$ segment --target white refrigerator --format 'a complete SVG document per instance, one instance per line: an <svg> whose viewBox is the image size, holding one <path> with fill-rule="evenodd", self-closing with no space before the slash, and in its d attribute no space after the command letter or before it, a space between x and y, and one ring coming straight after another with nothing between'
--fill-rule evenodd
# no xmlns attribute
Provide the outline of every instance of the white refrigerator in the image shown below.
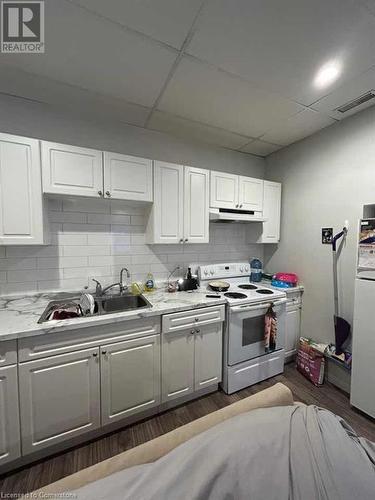
<svg viewBox="0 0 375 500"><path fill-rule="evenodd" d="M355 296L353 326L351 390L350 400L352 405L369 415L375 418L375 321L374 317L375 307L375 219L362 219L359 224L357 270L355 284Z"/></svg>

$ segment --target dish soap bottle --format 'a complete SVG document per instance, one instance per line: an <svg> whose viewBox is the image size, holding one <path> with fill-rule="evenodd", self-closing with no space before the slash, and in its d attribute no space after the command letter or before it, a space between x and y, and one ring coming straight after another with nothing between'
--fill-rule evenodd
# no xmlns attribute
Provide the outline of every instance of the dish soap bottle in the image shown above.
<svg viewBox="0 0 375 500"><path fill-rule="evenodd" d="M150 292L154 290L155 288L155 284L153 275L150 271L147 275L147 278L145 284L145 291Z"/></svg>

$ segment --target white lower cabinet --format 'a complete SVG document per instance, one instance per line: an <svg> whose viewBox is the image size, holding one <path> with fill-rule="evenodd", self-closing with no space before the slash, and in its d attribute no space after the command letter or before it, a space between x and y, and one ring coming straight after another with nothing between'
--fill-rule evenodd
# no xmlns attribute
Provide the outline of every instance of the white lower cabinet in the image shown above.
<svg viewBox="0 0 375 500"><path fill-rule="evenodd" d="M199 326L172 332L163 333L162 358L162 402L166 402L192 393L220 382L222 378L222 323L215 323L204 326Z"/></svg>
<svg viewBox="0 0 375 500"><path fill-rule="evenodd" d="M296 354L298 346L298 342L301 335L301 320L302 298L302 292L294 292L287 297L286 317L285 352L285 361L289 361Z"/></svg>
<svg viewBox="0 0 375 500"><path fill-rule="evenodd" d="M17 364L0 368L0 466L19 457L21 452L20 447L19 414L18 394L17 371Z"/></svg>
<svg viewBox="0 0 375 500"><path fill-rule="evenodd" d="M99 361L99 348L93 348L19 364L19 371L20 409L22 450L24 455L66 440L93 430L100 427L100 384Z"/></svg>
<svg viewBox="0 0 375 500"><path fill-rule="evenodd" d="M194 391L194 351L195 337L194 339L195 329L188 329L175 332L169 332L163 335L162 354L162 402L169 401L190 394Z"/></svg>
<svg viewBox="0 0 375 500"><path fill-rule="evenodd" d="M107 345L101 347L101 391L102 425L111 423L160 404L160 335L151 336Z"/></svg>
<svg viewBox="0 0 375 500"><path fill-rule="evenodd" d="M194 386L195 390L199 390L210 385L219 383L222 379L222 323L201 327L195 335L195 379Z"/></svg>

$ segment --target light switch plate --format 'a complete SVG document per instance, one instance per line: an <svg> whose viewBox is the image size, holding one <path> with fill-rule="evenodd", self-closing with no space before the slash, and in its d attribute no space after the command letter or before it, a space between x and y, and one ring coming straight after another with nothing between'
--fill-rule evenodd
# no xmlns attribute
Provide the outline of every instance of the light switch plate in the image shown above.
<svg viewBox="0 0 375 500"><path fill-rule="evenodd" d="M322 244L332 244L333 232L333 228L322 228Z"/></svg>

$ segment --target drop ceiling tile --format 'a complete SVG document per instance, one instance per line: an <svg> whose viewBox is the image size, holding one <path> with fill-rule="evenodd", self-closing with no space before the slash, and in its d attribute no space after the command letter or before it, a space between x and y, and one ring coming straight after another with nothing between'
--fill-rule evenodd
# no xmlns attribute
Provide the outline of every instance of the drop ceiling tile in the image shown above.
<svg viewBox="0 0 375 500"><path fill-rule="evenodd" d="M264 89L270 89L306 105L310 104L327 93L327 88L319 89L314 86L314 78L320 67L332 60L338 61L342 66L342 75L331 88L332 90L347 80L375 65L375 19L364 6L357 1L349 0L283 0L282 4L279 0L231 0L208 0L199 18L194 35L188 47L187 52L226 70L242 76Z"/></svg>
<svg viewBox="0 0 375 500"><path fill-rule="evenodd" d="M119 121L143 127L151 109L108 96L82 89L74 86L61 83L36 75L31 74L3 64L0 67L1 72L0 85L0 94L9 95L38 101L66 111L72 111L81 115L98 119L107 119Z"/></svg>
<svg viewBox="0 0 375 500"><path fill-rule="evenodd" d="M181 61L160 102L158 108L163 111L179 116L224 129L244 136L258 137L271 127L275 120L289 117L301 110L302 106L274 94L253 87L244 81L200 62L190 57L184 57Z"/></svg>
<svg viewBox="0 0 375 500"><path fill-rule="evenodd" d="M323 115L310 109L307 109L283 121L280 121L265 134L260 139L285 146L302 139L336 122L333 119Z"/></svg>
<svg viewBox="0 0 375 500"><path fill-rule="evenodd" d="M141 35L134 35L109 22L102 20L69 2L58 0L49 0L46 10L46 53L35 55L16 55L0 54L0 61L21 68L26 71L85 88L142 105L149 106L153 104L161 89L176 57L176 52L149 40Z"/></svg>
<svg viewBox="0 0 375 500"><path fill-rule="evenodd" d="M232 149L238 149L249 141L251 138L240 135L224 130L216 128L210 126L158 111L155 110L147 127L171 134L184 139L190 139Z"/></svg>
<svg viewBox="0 0 375 500"><path fill-rule="evenodd" d="M283 146L272 144L258 139L251 142L245 146L240 149L241 152L253 154L261 156L266 156L282 148Z"/></svg>
<svg viewBox="0 0 375 500"><path fill-rule="evenodd" d="M107 0L73 0L75 4L79 4L105 17L121 24L139 31L149 36L178 48L180 48L188 32L201 5L203 0Z"/></svg>
<svg viewBox="0 0 375 500"><path fill-rule="evenodd" d="M342 119L347 117L375 104L375 99L369 101L347 112L343 113L336 111L337 108L362 95L371 90L375 90L375 68L374 68L349 81L328 95L312 105L315 110L323 112L337 119Z"/></svg>
<svg viewBox="0 0 375 500"><path fill-rule="evenodd" d="M368 9L374 16L375 14L375 0L360 0Z"/></svg>

